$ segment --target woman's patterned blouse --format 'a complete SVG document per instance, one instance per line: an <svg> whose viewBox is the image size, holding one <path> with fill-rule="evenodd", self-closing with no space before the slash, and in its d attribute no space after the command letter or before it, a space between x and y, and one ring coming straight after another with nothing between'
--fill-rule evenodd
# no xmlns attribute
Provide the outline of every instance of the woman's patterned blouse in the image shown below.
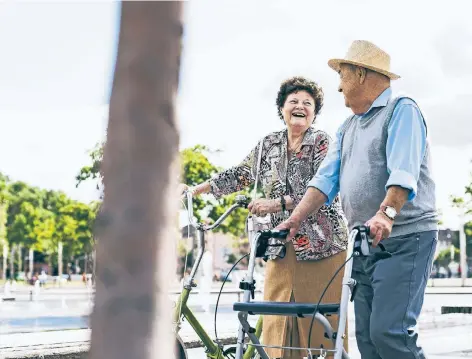
<svg viewBox="0 0 472 359"><path fill-rule="evenodd" d="M287 130L274 132L264 137L262 154L259 172L259 181L266 198L273 199L279 198L283 195L290 195L295 205L299 203L306 191L308 182L312 179L326 155L331 138L324 132L310 127L306 132L299 152L288 158L288 149ZM298 260L318 260L332 256L347 249L348 232L346 220L341 208L339 196L329 205L323 205L317 213L311 215L303 222L297 235L292 240ZM250 186L255 182L260 142L239 165L216 175L210 180L211 192L217 198L243 189ZM285 219L285 214L281 212L270 214L271 224L274 228ZM281 255L281 246L271 247L269 258L274 259Z"/></svg>

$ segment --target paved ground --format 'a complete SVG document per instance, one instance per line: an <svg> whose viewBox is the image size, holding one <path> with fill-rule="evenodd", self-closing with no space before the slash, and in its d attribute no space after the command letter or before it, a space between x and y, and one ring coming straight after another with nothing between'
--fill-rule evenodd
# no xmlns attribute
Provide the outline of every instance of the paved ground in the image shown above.
<svg viewBox="0 0 472 359"><path fill-rule="evenodd" d="M46 345L86 345L90 335L88 328L88 315L92 307L93 297L84 288L72 289L53 289L42 292L36 301L30 301L28 290L17 293L17 300L13 302L0 302L0 357L14 348L39 348ZM440 309L442 305L472 305L472 288L430 288L428 292L442 293L426 295L424 308L419 327L420 333L425 349L431 358L457 358L472 357L472 315L457 314L441 315ZM232 310L232 303L237 300L237 294L226 294L221 297L217 323L218 333L221 338L236 335L238 323L235 314ZM197 317L208 331L211 337L214 338L214 313L202 313L198 295L192 295L189 304L195 311ZM351 350L353 358L360 358L355 349L353 314L351 305L349 314ZM196 338L190 327L185 322L180 333L185 340L195 340ZM189 350L190 359L205 359L202 349ZM251 321L255 322L257 318L252 316ZM262 297L258 293L256 300ZM215 294L212 301L216 301Z"/></svg>
<svg viewBox="0 0 472 359"><path fill-rule="evenodd" d="M456 359L468 357L472 357L472 320L469 325L444 326L439 328L435 327L431 327L428 329L420 329L420 336L422 345L431 359L439 358L446 359ZM28 346L28 350L36 347L39 349L52 345L56 347L60 345L71 345L81 347L87 346L87 342L90 336L90 331L86 329L81 330L77 330L54 332L42 332L27 334L13 334L0 336L0 357L5 356L12 352L12 347L17 351ZM351 329L350 342L350 354L353 359L360 359L360 356L356 349L356 344ZM188 351L189 359L206 359L202 348ZM449 315L449 321L453 323L454 317ZM206 316L202 314L201 317Z"/></svg>
<svg viewBox="0 0 472 359"><path fill-rule="evenodd" d="M465 326L450 328L427 330L421 332L420 342L429 359L457 359L472 358L472 325L468 326ZM350 337L349 344L351 349L349 354L352 359L362 359L358 351L354 337ZM194 349L187 352L190 359L206 359L203 349Z"/></svg>

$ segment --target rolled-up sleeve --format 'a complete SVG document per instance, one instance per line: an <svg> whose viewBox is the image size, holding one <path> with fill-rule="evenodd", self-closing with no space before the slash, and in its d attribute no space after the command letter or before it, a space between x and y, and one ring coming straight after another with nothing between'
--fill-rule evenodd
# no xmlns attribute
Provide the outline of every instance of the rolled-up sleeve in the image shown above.
<svg viewBox="0 0 472 359"><path fill-rule="evenodd" d="M327 154L315 175L308 184L308 187L314 187L316 188L326 195L327 199L326 206L332 203L339 191L339 182L340 160L340 153L341 133L340 129L336 134L335 141L331 144Z"/></svg>
<svg viewBox="0 0 472 359"><path fill-rule="evenodd" d="M211 187L210 193L214 195L218 199L225 195L240 191L255 183L255 175L260 145L260 142L240 164L217 174L213 176L209 182Z"/></svg>
<svg viewBox="0 0 472 359"><path fill-rule="evenodd" d="M414 199L417 193L417 186L419 178L421 165L426 151L426 126L421 112L417 106L413 101L406 99L399 102L394 111L388 127L388 135L386 147L387 167L389 174L389 178L386 185L386 190L391 186L399 186L409 190L408 200L410 201Z"/></svg>

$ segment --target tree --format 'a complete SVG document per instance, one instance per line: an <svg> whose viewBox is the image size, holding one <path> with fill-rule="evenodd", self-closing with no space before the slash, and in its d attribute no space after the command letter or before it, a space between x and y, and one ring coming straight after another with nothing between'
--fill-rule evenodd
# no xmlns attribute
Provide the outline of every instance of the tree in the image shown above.
<svg viewBox="0 0 472 359"><path fill-rule="evenodd" d="M22 270L22 248L31 246L35 243L35 239L33 230L36 213L35 208L42 208L43 200L43 193L39 188L30 186L24 182L17 181L8 184L8 206L6 226L7 226L7 238L11 252L10 253L10 277L14 278L15 269L14 262L15 264L14 254L18 252L18 270Z"/></svg>
<svg viewBox="0 0 472 359"><path fill-rule="evenodd" d="M50 267L52 267L52 254L56 252L57 248L57 245L53 247L54 239L57 235L56 226L56 218L54 213L41 207L38 211L34 224L34 231L36 238L36 243L34 247L30 247L29 254L30 272L33 273L34 269L34 252L36 251L49 254L48 258L49 260Z"/></svg>
<svg viewBox="0 0 472 359"><path fill-rule="evenodd" d="M67 256L74 258L92 254L93 241L92 230L97 210L97 203L86 204L71 200L64 192L60 191L40 189L21 181L11 181L9 177L0 172L0 243L3 255L2 278L6 278L8 252L10 249L10 276L14 277L16 267L20 272L23 268L22 262L24 250L29 250L29 267L24 270L33 273L34 269L34 255L37 251L43 259L47 259L52 270L53 259L57 258L58 267L62 267L60 258L62 241L66 240L65 252Z"/></svg>
<svg viewBox="0 0 472 359"><path fill-rule="evenodd" d="M177 91L181 44L181 2L121 2L122 11L117 60L110 103L109 123L103 157L104 201L97 220L97 273L95 306L91 317L92 331L90 359L172 358L172 347L170 307L168 299L168 278L174 274L173 265L168 254L171 249L172 226L174 214L177 208L175 192L176 186L179 136L174 118L174 99Z"/></svg>
<svg viewBox="0 0 472 359"><path fill-rule="evenodd" d="M65 240L66 256L71 257L82 255L82 250L91 253L92 229L96 211L96 204L88 205L71 200L66 194L60 191L45 190L30 186L26 183L20 181L3 183L5 176L0 176L0 202L4 204L6 238L11 250L10 269L11 275L14 275L14 252L18 254L17 269L22 270L21 258L23 249L29 249L29 272L34 272L34 252L46 253L51 269L53 257L57 258L57 263L60 273L62 273L62 244Z"/></svg>
<svg viewBox="0 0 472 359"><path fill-rule="evenodd" d="M8 200L9 196L8 187L9 178L1 173L0 174L0 242L2 249L2 255L3 259L2 266L2 279L6 279L6 274L8 253L7 230L6 224L7 222L7 218Z"/></svg>
<svg viewBox="0 0 472 359"><path fill-rule="evenodd" d="M18 251L18 270L22 271L22 264L21 260L22 254L22 248L26 248L33 250L37 243L37 236L35 230L35 225L38 221L41 209L42 208L34 207L29 201L25 201L20 204L19 211L14 217L9 229L9 241L12 246L15 245ZM30 265L30 271L33 272L33 267L31 262ZM13 262L13 254L11 259Z"/></svg>
<svg viewBox="0 0 472 359"><path fill-rule="evenodd" d="M440 266L447 267L447 266L451 261L451 250L450 248L446 248L439 252L434 262L435 265ZM460 250L456 247L454 247L453 252L453 260L458 262L460 257Z"/></svg>
<svg viewBox="0 0 472 359"><path fill-rule="evenodd" d="M209 179L220 170L210 162L207 156L211 152L208 147L201 145L197 145L191 148L185 149L180 153L181 165L181 181L190 186L194 186ZM208 206L208 201L206 201L201 197L196 197L193 202L194 204L193 210L196 217L199 221L202 219L201 211Z"/></svg>
<svg viewBox="0 0 472 359"><path fill-rule="evenodd" d="M83 182L89 180L98 180L101 182L103 181L103 177L100 172L101 163L103 158L103 154L104 142L97 144L90 152L89 150L89 155L91 159L91 165L87 165L82 167L76 177L76 186L79 186ZM97 183L97 189L99 189L99 185Z"/></svg>
<svg viewBox="0 0 472 359"><path fill-rule="evenodd" d="M57 224L57 230L63 233L64 251L66 258L72 259L85 253L91 254L93 249L93 238L92 229L94 224L95 212L93 208L85 204L77 202L73 202L60 209L59 220Z"/></svg>
<svg viewBox="0 0 472 359"><path fill-rule="evenodd" d="M44 191L43 198L43 208L49 212L45 214L47 221L47 227L46 231L52 230L50 237L44 240L43 249L48 255L50 267L52 267L54 258L56 261L58 272L58 276L61 277L63 273L63 253L64 249L63 244L65 239L72 247L75 235L70 232L76 228L72 221L70 218L66 219L63 217L67 214L62 209L74 202L62 191L51 191Z"/></svg>

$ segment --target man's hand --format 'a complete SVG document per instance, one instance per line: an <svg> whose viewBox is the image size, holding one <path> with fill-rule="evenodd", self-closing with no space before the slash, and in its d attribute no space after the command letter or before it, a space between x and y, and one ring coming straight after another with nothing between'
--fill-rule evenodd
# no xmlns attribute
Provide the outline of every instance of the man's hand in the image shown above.
<svg viewBox="0 0 472 359"><path fill-rule="evenodd" d="M299 204L295 208L289 218L280 224L275 228L277 230L288 229L290 230L288 238L290 240L294 238L298 231L302 222L311 214L317 212L324 203L326 203L327 199L326 195L315 187L309 187L306 192Z"/></svg>
<svg viewBox="0 0 472 359"><path fill-rule="evenodd" d="M257 199L255 200L250 202L248 206L248 210L253 214L259 216L264 216L268 214L268 213L272 213L279 212L281 209L280 200L278 199Z"/></svg>
<svg viewBox="0 0 472 359"><path fill-rule="evenodd" d="M370 236L373 240L372 247L376 247L381 240L386 239L390 236L392 229L393 221L387 218L383 213L377 211L376 215L366 222L365 224L370 227Z"/></svg>
<svg viewBox="0 0 472 359"><path fill-rule="evenodd" d="M296 233L297 234L301 224L301 221L295 217L291 215L288 219L278 225L278 226L274 229L279 231L282 230L289 229L290 231L288 237L287 235L287 240L290 240L295 237Z"/></svg>

